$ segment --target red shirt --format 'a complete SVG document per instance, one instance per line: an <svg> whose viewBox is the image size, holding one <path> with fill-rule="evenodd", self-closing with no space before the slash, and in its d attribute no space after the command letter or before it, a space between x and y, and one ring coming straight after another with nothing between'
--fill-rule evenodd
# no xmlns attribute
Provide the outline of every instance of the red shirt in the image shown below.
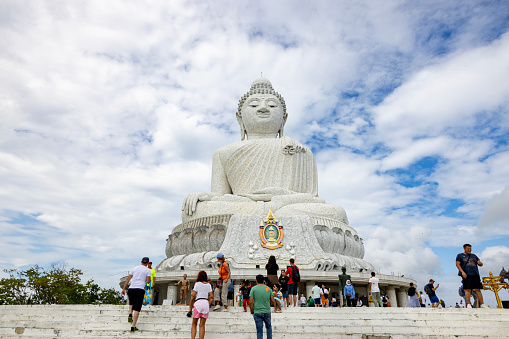
<svg viewBox="0 0 509 339"><path fill-rule="evenodd" d="M293 268L294 270L296 266L295 265L291 265L291 266L287 268L286 274L289 278L288 284L294 284L293 279Z"/></svg>

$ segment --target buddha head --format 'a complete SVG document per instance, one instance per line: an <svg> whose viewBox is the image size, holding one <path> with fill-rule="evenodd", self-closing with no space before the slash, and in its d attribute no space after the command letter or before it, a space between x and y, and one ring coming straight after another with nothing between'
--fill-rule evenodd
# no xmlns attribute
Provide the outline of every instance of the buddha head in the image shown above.
<svg viewBox="0 0 509 339"><path fill-rule="evenodd" d="M283 128L287 118L286 105L284 100L280 94L275 92L269 80L261 77L252 83L250 91L241 97L236 115L241 129L241 140L243 140L251 134L276 136L283 137Z"/></svg>

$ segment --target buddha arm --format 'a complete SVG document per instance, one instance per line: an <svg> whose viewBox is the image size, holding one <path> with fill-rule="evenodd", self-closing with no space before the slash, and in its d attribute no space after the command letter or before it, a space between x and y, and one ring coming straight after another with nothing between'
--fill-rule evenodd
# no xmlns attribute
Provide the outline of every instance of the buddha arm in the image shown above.
<svg viewBox="0 0 509 339"><path fill-rule="evenodd" d="M213 158L212 169L211 192L218 194L216 195L232 194L232 190L227 178L226 173L222 164L220 156L219 151L215 151Z"/></svg>
<svg viewBox="0 0 509 339"><path fill-rule="evenodd" d="M210 193L204 192L197 192L189 194L184 200L182 207L182 211L188 215L192 215L196 211L196 207L199 201L210 201L214 196L218 196L226 194L231 194L232 192L231 188L227 180L225 171L224 170L220 158L219 153L216 151L214 154L212 168L212 188Z"/></svg>

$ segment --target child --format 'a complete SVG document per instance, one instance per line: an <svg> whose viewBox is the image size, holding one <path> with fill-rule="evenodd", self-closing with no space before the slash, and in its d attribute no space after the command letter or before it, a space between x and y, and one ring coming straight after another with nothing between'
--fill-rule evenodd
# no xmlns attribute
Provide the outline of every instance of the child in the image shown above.
<svg viewBox="0 0 509 339"><path fill-rule="evenodd" d="M307 300L307 307L314 307L315 305L314 300L312 296L308 296L310 297Z"/></svg>
<svg viewBox="0 0 509 339"><path fill-rule="evenodd" d="M306 307L306 299L302 293L300 299L301 303L301 307Z"/></svg>
<svg viewBox="0 0 509 339"><path fill-rule="evenodd" d="M283 296L279 289L277 285L274 285L273 289L274 303L274 308L275 308L274 312L276 313L280 313L282 312L281 309L283 301Z"/></svg>
<svg viewBox="0 0 509 339"><path fill-rule="evenodd" d="M242 295L240 289L238 292L237 290L235 302L238 303L239 308L240 307L242 303ZM243 281L240 285L241 288L243 285Z"/></svg>
<svg viewBox="0 0 509 339"><path fill-rule="evenodd" d="M242 302L244 310L244 312L247 312L247 308L246 307L249 303L249 297L251 290L251 285L249 280L246 280L240 290L242 294L243 301Z"/></svg>

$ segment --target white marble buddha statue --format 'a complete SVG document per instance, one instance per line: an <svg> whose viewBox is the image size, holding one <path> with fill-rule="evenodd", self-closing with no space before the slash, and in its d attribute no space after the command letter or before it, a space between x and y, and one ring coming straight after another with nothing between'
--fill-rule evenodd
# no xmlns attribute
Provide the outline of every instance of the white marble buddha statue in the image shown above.
<svg viewBox="0 0 509 339"><path fill-rule="evenodd" d="M269 210L279 217L297 215L306 215L336 220L348 225L346 213L342 207L328 203L318 197L316 162L311 151L290 137L283 136L284 125L287 119L286 104L281 95L274 90L270 82L263 77L253 81L250 91L241 98L236 113L241 132L241 141L222 147L215 152L213 158L211 192L190 193L184 200L182 208L182 221L185 222L204 217L229 214L242 214L266 216Z"/></svg>

